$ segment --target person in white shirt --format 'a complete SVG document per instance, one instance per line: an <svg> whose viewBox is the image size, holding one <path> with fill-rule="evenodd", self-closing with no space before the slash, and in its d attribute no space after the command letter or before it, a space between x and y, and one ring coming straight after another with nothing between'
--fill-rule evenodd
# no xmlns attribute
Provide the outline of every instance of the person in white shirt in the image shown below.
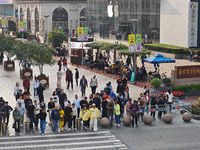
<svg viewBox="0 0 200 150"><path fill-rule="evenodd" d="M77 110L74 103L72 104L73 118L72 119L74 130L74 131L78 130L76 128L76 122Z"/></svg>
<svg viewBox="0 0 200 150"><path fill-rule="evenodd" d="M35 80L33 84L34 92L34 96L38 96L37 92L37 88L38 88L40 83L36 77Z"/></svg>
<svg viewBox="0 0 200 150"><path fill-rule="evenodd" d="M171 112L171 108L173 101L173 93L172 95L170 88L166 94L166 95L168 99L168 102L170 109Z"/></svg>
<svg viewBox="0 0 200 150"><path fill-rule="evenodd" d="M22 96L20 96L20 97L17 101L17 108L19 105L20 102L23 107L24 105L24 99L23 101Z"/></svg>
<svg viewBox="0 0 200 150"><path fill-rule="evenodd" d="M16 97L19 92L20 89L21 91L21 88L18 82L17 82L15 87L14 90L14 94Z"/></svg>
<svg viewBox="0 0 200 150"><path fill-rule="evenodd" d="M68 101L66 97L64 100L64 108L63 109L70 103L71 104L69 100Z"/></svg>
<svg viewBox="0 0 200 150"><path fill-rule="evenodd" d="M96 88L98 87L98 82L95 74L92 79L91 77L90 85L92 93L93 94L97 93L96 92Z"/></svg>
<svg viewBox="0 0 200 150"><path fill-rule="evenodd" d="M80 101L81 101L78 97L78 95L75 95L75 99L73 100L73 104L74 102L76 109L77 107L77 118L79 118L80 110Z"/></svg>
<svg viewBox="0 0 200 150"><path fill-rule="evenodd" d="M41 105L37 104L37 100L34 100L35 112L36 116L35 125L36 130L38 127L38 119L39 121L38 117L39 119L40 110L40 106Z"/></svg>

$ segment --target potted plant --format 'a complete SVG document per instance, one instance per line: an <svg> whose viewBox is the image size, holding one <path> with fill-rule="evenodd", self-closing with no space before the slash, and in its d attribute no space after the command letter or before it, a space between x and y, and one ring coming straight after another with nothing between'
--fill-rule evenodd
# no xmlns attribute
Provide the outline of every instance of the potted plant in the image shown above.
<svg viewBox="0 0 200 150"><path fill-rule="evenodd" d="M159 79L155 78L156 79L151 80L151 86L154 87L154 90L159 91L160 91L159 88L161 85L161 81Z"/></svg>
<svg viewBox="0 0 200 150"><path fill-rule="evenodd" d="M4 69L7 70L15 70L15 62L11 60L11 57L14 56L13 50L12 52L14 46L16 42L14 38L10 36L5 36L2 34L0 34L0 43L1 47L0 48L0 52L5 54L7 56L7 60L5 61L4 62Z"/></svg>
<svg viewBox="0 0 200 150"><path fill-rule="evenodd" d="M50 47L47 45L31 44L30 43L28 49L28 54L30 57L29 56L30 61L29 59L31 65L36 66L40 69L39 70L40 74L37 76L34 77L37 78L40 82L41 83L45 86L49 86L49 77L47 76L43 73L43 69L44 65L52 65L56 62L53 58L54 53L55 53L54 49Z"/></svg>

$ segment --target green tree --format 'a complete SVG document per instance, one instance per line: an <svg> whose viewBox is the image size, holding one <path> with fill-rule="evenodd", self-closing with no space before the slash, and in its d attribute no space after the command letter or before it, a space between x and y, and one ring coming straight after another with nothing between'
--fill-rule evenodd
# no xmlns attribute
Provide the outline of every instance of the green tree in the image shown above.
<svg viewBox="0 0 200 150"><path fill-rule="evenodd" d="M13 20L9 20L8 23L8 30L11 31L16 32L16 24Z"/></svg>
<svg viewBox="0 0 200 150"><path fill-rule="evenodd" d="M56 47L60 47L60 46L63 42L64 41L66 40L66 36L64 34L62 29L57 30L57 29L54 30L49 32L48 35L48 42L51 42L53 47L55 48Z"/></svg>
<svg viewBox="0 0 200 150"><path fill-rule="evenodd" d="M13 55L14 57L13 48L15 46L16 42L14 38L10 36L4 36L4 34L0 34L0 46L1 44L0 48L0 52L2 52L6 54L8 60L8 62Z"/></svg>
<svg viewBox="0 0 200 150"><path fill-rule="evenodd" d="M32 44L28 44L28 50L27 54L28 53L26 57L29 59L31 65L36 66L39 68L40 74L41 76L45 74L43 74L43 69L44 65L52 65L56 62L53 58L54 53L55 55L55 50L47 45L42 45L36 44L30 43Z"/></svg>

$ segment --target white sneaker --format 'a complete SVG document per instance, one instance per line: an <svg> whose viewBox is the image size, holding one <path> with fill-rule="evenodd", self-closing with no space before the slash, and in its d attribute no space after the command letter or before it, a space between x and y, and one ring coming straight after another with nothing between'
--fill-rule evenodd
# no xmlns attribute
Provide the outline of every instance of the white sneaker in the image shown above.
<svg viewBox="0 0 200 150"><path fill-rule="evenodd" d="M74 128L74 131L77 131L77 128Z"/></svg>
<svg viewBox="0 0 200 150"><path fill-rule="evenodd" d="M120 127L120 124L118 124L118 127Z"/></svg>
<svg viewBox="0 0 200 150"><path fill-rule="evenodd" d="M44 134L41 135L44 136Z"/></svg>
<svg viewBox="0 0 200 150"><path fill-rule="evenodd" d="M94 132L97 133L97 130Z"/></svg>
<svg viewBox="0 0 200 150"><path fill-rule="evenodd" d="M71 128L69 128L68 131L71 131Z"/></svg>

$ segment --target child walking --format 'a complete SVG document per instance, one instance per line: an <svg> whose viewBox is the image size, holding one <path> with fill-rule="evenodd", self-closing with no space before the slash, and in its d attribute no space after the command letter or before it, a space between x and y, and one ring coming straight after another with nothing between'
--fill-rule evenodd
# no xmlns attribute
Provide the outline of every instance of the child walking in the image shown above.
<svg viewBox="0 0 200 150"><path fill-rule="evenodd" d="M83 121L83 130L87 131L88 123L89 118L90 116L90 112L85 105L84 108L81 110L80 117Z"/></svg>
<svg viewBox="0 0 200 150"><path fill-rule="evenodd" d="M60 116L59 123L59 128L62 133L63 130L64 123L64 119L65 113L64 115L64 111L60 106L59 111Z"/></svg>

